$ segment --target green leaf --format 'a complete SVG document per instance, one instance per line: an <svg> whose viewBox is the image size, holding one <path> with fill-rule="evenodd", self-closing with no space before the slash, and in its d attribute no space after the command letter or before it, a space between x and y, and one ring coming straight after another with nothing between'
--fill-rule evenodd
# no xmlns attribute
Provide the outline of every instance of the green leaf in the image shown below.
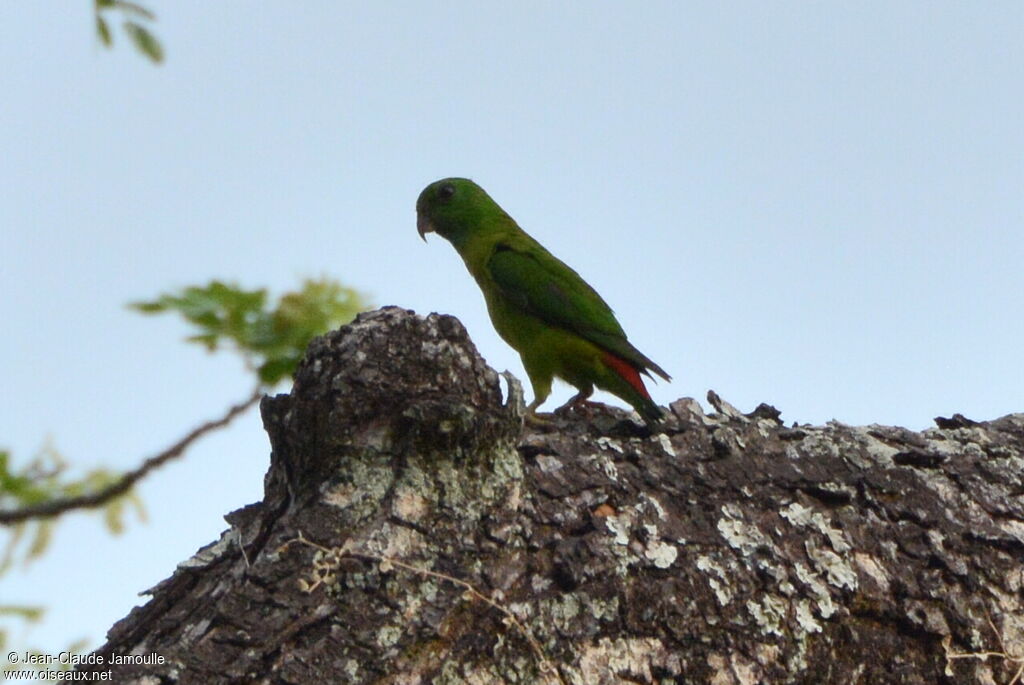
<svg viewBox="0 0 1024 685"><path fill-rule="evenodd" d="M126 13L135 15L151 21L156 20L156 15L150 10L138 4L124 0L107 0L108 6L115 7Z"/></svg>
<svg viewBox="0 0 1024 685"><path fill-rule="evenodd" d="M15 561L15 554L18 550L19 544L25 533L27 526L26 524L18 524L9 529L11 534L4 548L3 556L0 559L0 575L3 575Z"/></svg>
<svg viewBox="0 0 1024 685"><path fill-rule="evenodd" d="M36 530L26 555L25 563L40 558L47 548L52 539L52 533L53 529L52 522L48 521L40 521L36 527Z"/></svg>
<svg viewBox="0 0 1024 685"><path fill-rule="evenodd" d="M44 608L36 606L18 605L0 605L0 615L9 616L16 616L30 622L37 622L42 619L45 612Z"/></svg>
<svg viewBox="0 0 1024 685"><path fill-rule="evenodd" d="M133 490L129 490L122 497L126 503L131 505L134 509L137 517L139 521L144 523L148 521L148 514L144 503L140 496Z"/></svg>
<svg viewBox="0 0 1024 685"><path fill-rule="evenodd" d="M145 55L153 62L158 64L163 62L164 54L162 46L156 37L151 34L146 28L135 22L131 21L126 21L123 27L139 51Z"/></svg>
<svg viewBox="0 0 1024 685"><path fill-rule="evenodd" d="M248 290L231 283L212 281L205 286L190 286L177 293L165 293L154 300L130 303L129 307L146 314L177 312L197 329L186 339L213 351L225 346L243 356L248 367L255 369L261 384L272 385L292 375L312 338L352 319L356 313L365 307L362 297L355 291L328 279L306 280L299 291L283 294L274 309L268 308L268 295L265 289Z"/></svg>
<svg viewBox="0 0 1024 685"><path fill-rule="evenodd" d="M300 290L284 294L273 309L268 308L268 295L265 289L246 290L234 284L214 280L205 286L190 286L177 293L166 293L151 301L133 302L130 307L145 314L177 312L197 329L186 339L213 351L225 346L241 354L250 368L256 369L260 384L273 385L292 375L312 338L352 319L365 305L360 294L330 279L306 280Z"/></svg>
<svg viewBox="0 0 1024 685"><path fill-rule="evenodd" d="M215 351L218 346L219 335L215 333L204 333L187 337L186 341L200 344L207 348L208 351Z"/></svg>
<svg viewBox="0 0 1024 685"><path fill-rule="evenodd" d="M296 369L299 359L293 357L281 356L269 360L260 366L258 370L258 374L262 382L267 385L273 385L288 377L292 376Z"/></svg>
<svg viewBox="0 0 1024 685"><path fill-rule="evenodd" d="M115 535L121 534L124 530L123 516L124 502L121 498L115 498L106 505L104 512L104 518L106 526L111 533Z"/></svg>
<svg viewBox="0 0 1024 685"><path fill-rule="evenodd" d="M94 469L77 478L67 478L67 460L50 444L45 444L38 453L26 464L14 470L8 452L0 450L0 508L11 510L77 495L99 491L116 480L117 475L104 469ZM7 539L0 549L0 575L4 574L16 560L27 564L45 554L51 540L56 519L21 522L9 527ZM140 512L139 519L144 519L144 512L134 493L130 492L116 500L122 511L129 502ZM123 528L122 515L118 509L106 514L118 518L117 525Z"/></svg>
<svg viewBox="0 0 1024 685"><path fill-rule="evenodd" d="M105 19L97 14L96 21L97 34L104 46L109 47L112 45L113 41L109 27Z"/></svg>
<svg viewBox="0 0 1024 685"><path fill-rule="evenodd" d="M130 303L126 306L130 308L143 313L160 313L165 311L169 308L167 304L161 300L150 302L138 302Z"/></svg>

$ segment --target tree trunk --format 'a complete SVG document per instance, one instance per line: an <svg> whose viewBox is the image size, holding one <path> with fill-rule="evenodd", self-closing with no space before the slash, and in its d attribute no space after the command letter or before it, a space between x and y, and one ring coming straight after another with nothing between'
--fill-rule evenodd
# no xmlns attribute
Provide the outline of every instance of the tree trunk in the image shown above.
<svg viewBox="0 0 1024 685"><path fill-rule="evenodd" d="M1024 665L1024 413L978 424L958 415L920 433L892 426L784 426L771 406L744 415L709 392L716 413L706 415L692 398L675 401L664 423L652 432L623 410L600 406L523 429L520 385L507 374L505 402L499 375L484 363L456 318L384 308L312 342L290 394L264 399L261 410L273 449L264 500L228 515L231 528L150 591L152 599L112 627L95 671L112 668L115 683L745 683L1008 683Z"/></svg>

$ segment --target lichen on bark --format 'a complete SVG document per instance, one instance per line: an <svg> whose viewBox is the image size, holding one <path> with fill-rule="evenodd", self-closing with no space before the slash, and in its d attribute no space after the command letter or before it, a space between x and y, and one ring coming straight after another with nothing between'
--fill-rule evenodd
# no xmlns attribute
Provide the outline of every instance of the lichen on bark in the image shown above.
<svg viewBox="0 0 1024 685"><path fill-rule="evenodd" d="M610 407L554 418L547 426L523 428L521 393L511 379L504 402L500 376L482 360L458 320L385 307L311 343L291 393L263 400L262 411L272 448L264 500L228 515L230 530L150 591L151 599L113 627L99 654L159 653L167 663L117 668L116 682L258 683L913 683L1008 682L1024 661L1024 414L978 423L957 415L921 433L888 426L787 425L765 404L747 415L711 393L712 414L688 397L674 402L664 423L653 431L628 412ZM983 661L969 654L1003 651Z"/></svg>

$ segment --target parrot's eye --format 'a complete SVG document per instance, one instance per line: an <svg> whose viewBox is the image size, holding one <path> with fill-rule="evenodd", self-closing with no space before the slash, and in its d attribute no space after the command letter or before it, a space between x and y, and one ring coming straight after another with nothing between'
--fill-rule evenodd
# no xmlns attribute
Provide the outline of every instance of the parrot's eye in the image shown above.
<svg viewBox="0 0 1024 685"><path fill-rule="evenodd" d="M454 195L455 191L455 187L450 184L443 184L438 190L438 198L444 201L450 199Z"/></svg>

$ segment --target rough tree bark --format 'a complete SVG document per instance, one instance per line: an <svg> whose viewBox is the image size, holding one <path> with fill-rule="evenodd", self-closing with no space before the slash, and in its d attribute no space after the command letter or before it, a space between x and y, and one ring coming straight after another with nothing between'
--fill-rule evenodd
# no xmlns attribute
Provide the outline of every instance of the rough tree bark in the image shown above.
<svg viewBox="0 0 1024 685"><path fill-rule="evenodd" d="M920 433L887 426L784 426L767 405L745 415L710 393L716 412L706 415L691 398L675 402L664 425L654 434L622 409L602 408L553 420L550 426L522 429L521 391L509 375L505 403L499 375L483 362L457 319L386 307L312 343L290 394L264 399L261 412L273 447L264 500L228 515L231 528L150 591L151 599L114 626L97 654L164 662L115 665L115 683L1007 683L1024 663L1024 413L978 424L958 415ZM961 654L995 652L985 660Z"/></svg>

